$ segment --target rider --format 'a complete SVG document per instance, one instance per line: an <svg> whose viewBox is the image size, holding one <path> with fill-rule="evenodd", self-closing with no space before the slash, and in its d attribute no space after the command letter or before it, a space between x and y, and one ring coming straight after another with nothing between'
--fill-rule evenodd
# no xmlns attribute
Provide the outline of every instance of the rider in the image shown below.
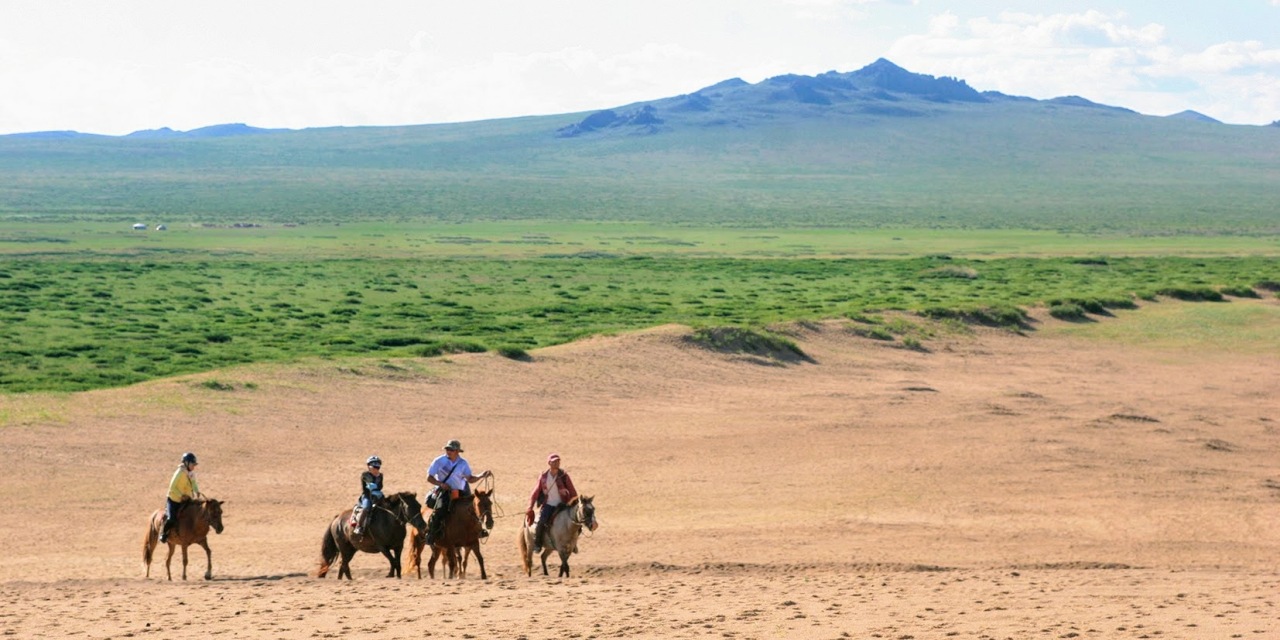
<svg viewBox="0 0 1280 640"><path fill-rule="evenodd" d="M552 452L547 459L549 468L540 475L530 498L530 505L526 515L527 522L533 522L535 507L541 507L537 522L533 549L533 553L540 553L542 549L542 540L549 528L556 511L560 506L569 504L577 498L578 494L567 472L560 468L560 455Z"/></svg>
<svg viewBox="0 0 1280 640"><path fill-rule="evenodd" d="M453 501L470 494L470 483L492 476L491 471L487 470L478 476L474 475L468 462L458 454L463 452L459 439L448 440L443 448L445 453L434 459L428 470L427 482L435 487L435 496L433 511L428 522L427 545L432 545L441 533L444 520ZM482 529L479 535L484 536L489 532Z"/></svg>
<svg viewBox="0 0 1280 640"><path fill-rule="evenodd" d="M195 468L198 464L195 454L190 451L182 455L180 465L173 475L170 484L166 504L166 519L158 541L166 543L170 530L176 528L179 509L183 503L190 501L200 496L197 482L195 476Z"/></svg>
<svg viewBox="0 0 1280 640"><path fill-rule="evenodd" d="M358 501L355 510L356 525L353 532L356 535L361 535L367 523L369 512L373 504L382 500L384 496L382 490L384 478L380 471L382 462L378 455L372 455L366 460L367 470L361 474L361 496Z"/></svg>

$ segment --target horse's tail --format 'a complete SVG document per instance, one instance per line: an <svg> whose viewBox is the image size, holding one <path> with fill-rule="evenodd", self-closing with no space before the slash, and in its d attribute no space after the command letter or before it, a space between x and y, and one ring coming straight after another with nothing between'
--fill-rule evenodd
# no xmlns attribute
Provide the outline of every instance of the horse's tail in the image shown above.
<svg viewBox="0 0 1280 640"><path fill-rule="evenodd" d="M406 526L406 537L410 544L409 571L412 573L416 572L418 578L421 579L421 561L424 545L421 534L413 523Z"/></svg>
<svg viewBox="0 0 1280 640"><path fill-rule="evenodd" d="M335 526L332 522L326 529L322 541L321 559L316 576L320 578L324 578L334 560L336 560L339 554L339 547L336 538Z"/></svg>
<svg viewBox="0 0 1280 640"><path fill-rule="evenodd" d="M154 512L148 523L147 533L144 537L143 546L143 559L144 565L148 570L153 558L153 552L158 544L157 518Z"/></svg>
<svg viewBox="0 0 1280 640"><path fill-rule="evenodd" d="M518 530L518 546L523 567L529 577L532 575L532 555L530 549L530 543L528 539L528 526L522 525Z"/></svg>

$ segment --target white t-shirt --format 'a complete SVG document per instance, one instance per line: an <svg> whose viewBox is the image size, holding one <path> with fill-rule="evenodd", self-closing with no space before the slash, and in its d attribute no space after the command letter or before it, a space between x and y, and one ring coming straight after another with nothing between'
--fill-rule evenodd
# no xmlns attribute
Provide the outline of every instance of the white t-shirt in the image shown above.
<svg viewBox="0 0 1280 640"><path fill-rule="evenodd" d="M452 489L460 491L466 491L467 485L467 478L473 475L468 462L460 456L454 461L450 461L446 453L437 457L432 463L428 471L428 476L443 482Z"/></svg>
<svg viewBox="0 0 1280 640"><path fill-rule="evenodd" d="M546 496L545 504L549 506L557 506L562 503L560 493L556 485L556 477L548 473L545 476L544 487Z"/></svg>

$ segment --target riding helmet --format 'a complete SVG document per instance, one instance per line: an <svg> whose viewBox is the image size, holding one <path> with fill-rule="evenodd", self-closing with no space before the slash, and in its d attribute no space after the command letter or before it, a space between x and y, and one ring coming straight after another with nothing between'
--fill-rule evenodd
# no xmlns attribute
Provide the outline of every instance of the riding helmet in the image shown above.
<svg viewBox="0 0 1280 640"><path fill-rule="evenodd" d="M197 464L196 455L192 452L187 452L182 455L181 462L184 464Z"/></svg>
<svg viewBox="0 0 1280 640"><path fill-rule="evenodd" d="M380 467L382 463L381 459L377 455L373 455L368 458L366 462L367 466Z"/></svg>

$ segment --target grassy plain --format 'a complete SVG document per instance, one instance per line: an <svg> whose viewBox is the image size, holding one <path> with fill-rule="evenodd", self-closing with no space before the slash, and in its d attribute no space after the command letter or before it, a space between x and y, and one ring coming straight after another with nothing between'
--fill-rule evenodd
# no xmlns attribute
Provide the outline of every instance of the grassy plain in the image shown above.
<svg viewBox="0 0 1280 640"><path fill-rule="evenodd" d="M86 220L48 222L18 220L0 221L0 257L103 257L200 260L213 256L257 259L330 258L534 258L592 255L599 257L662 256L740 258L897 258L943 254L964 258L1057 257L1099 255L1210 257L1243 256L1280 256L1280 235L1085 233L1027 229L825 228L774 226L706 226L643 222L510 220L473 222L356 220L351 222L235 227L228 224L174 223L163 216L139 216L138 222L148 224L149 231L132 231L129 223ZM154 232L156 224L167 224L167 231Z"/></svg>
<svg viewBox="0 0 1280 640"><path fill-rule="evenodd" d="M489 349L512 354L580 338L668 323L753 326L900 310L940 317L971 316L1016 324L1019 310L1042 304L1081 304L1097 313L1170 292L1243 291L1280 282L1280 268L1266 238L1227 236L1181 245L1183 237L1115 237L1107 241L1055 232L1006 230L978 231L695 228L648 224L507 222L484 224L397 224L381 222L240 228L174 225L170 230L137 232L101 223L0 225L0 389L11 392L85 390L252 362L359 356L411 357ZM1108 247L1129 257L1103 257L1098 248Z"/></svg>
<svg viewBox="0 0 1280 640"><path fill-rule="evenodd" d="M1014 323L1028 306L1051 305L1056 317L1082 319L1161 295L1199 299L1263 292L1279 281L1280 129L1195 123L1044 103L950 104L903 98L918 116L891 117L770 103L729 125L673 121L657 136L604 135L562 140L554 132L583 114L444 125L312 130L212 139L0 138L0 392L69 391L111 386L242 363L318 357L413 356L479 348L512 354L581 337L669 323L751 326L898 310L941 317Z"/></svg>

